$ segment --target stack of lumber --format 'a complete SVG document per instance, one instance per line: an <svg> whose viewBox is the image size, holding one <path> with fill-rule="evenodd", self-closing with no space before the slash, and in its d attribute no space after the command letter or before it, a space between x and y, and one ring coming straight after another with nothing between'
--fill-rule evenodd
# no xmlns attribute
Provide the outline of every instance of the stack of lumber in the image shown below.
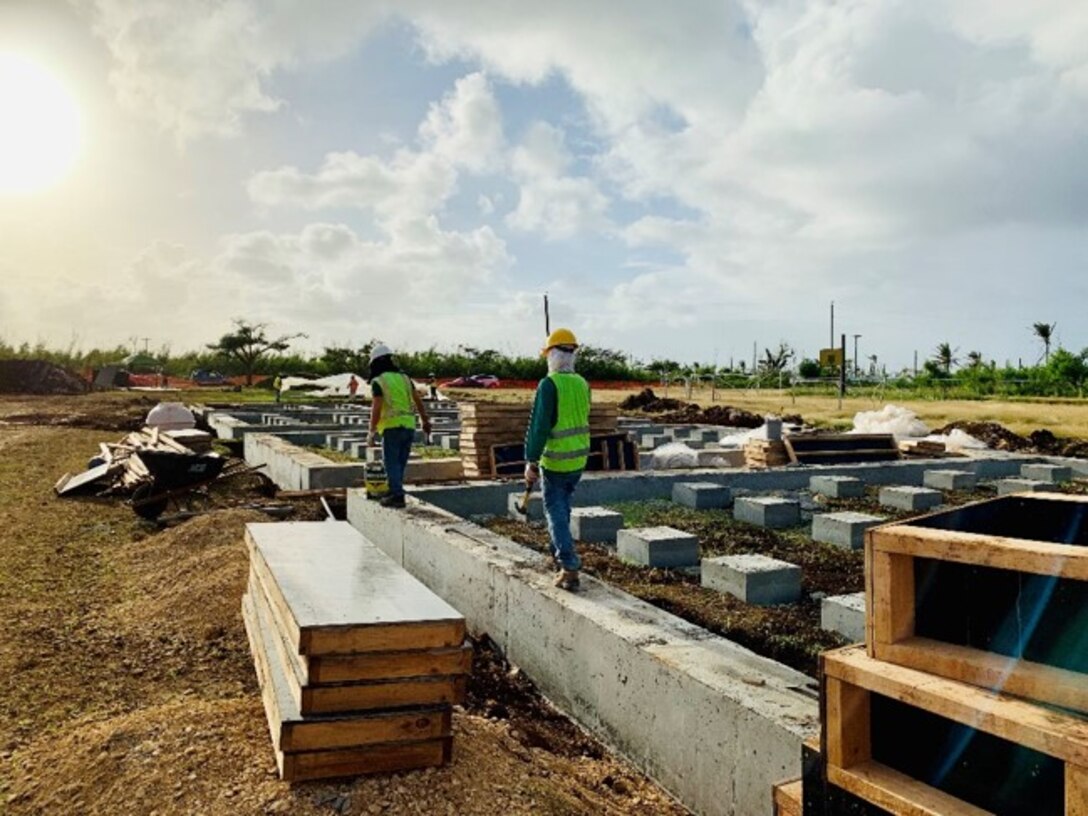
<svg viewBox="0 0 1088 816"><path fill-rule="evenodd" d="M100 443L96 464L79 474L65 473L53 488L60 495L74 495L78 493L94 491L101 495L131 493L135 488L149 480L150 472L139 456L140 452L151 451L189 455L195 455L192 449L177 441L167 432L160 433L159 428L146 428L128 434L118 443Z"/></svg>
<svg viewBox="0 0 1088 816"><path fill-rule="evenodd" d="M784 466L791 463L784 441L748 440L744 448L745 464L748 468L759 469Z"/></svg>
<svg viewBox="0 0 1088 816"><path fill-rule="evenodd" d="M908 439L897 442L899 449L903 456L909 458L944 458L957 455L948 451L945 443L928 440L919 440Z"/></svg>
<svg viewBox="0 0 1088 816"><path fill-rule="evenodd" d="M523 404L507 404L483 402L466 402L460 404L461 429L459 446L465 478L489 478L495 475L492 466L491 447L522 443L529 423L530 407ZM591 408L589 421L591 436L615 434L618 426L618 406L594 403Z"/></svg>
<svg viewBox="0 0 1088 816"><path fill-rule="evenodd" d="M866 546L866 643L821 655L821 746L804 748L803 816L839 814L1031 814L1035 816L1079 816L1088 813L1088 651L1083 648L1088 613L1088 497L1039 493L1008 496L871 529Z"/></svg>
<svg viewBox="0 0 1088 816"><path fill-rule="evenodd" d="M463 701L472 658L461 616L345 522L248 523L245 534L252 567L242 609L280 775L287 782L440 766L449 761L452 749L451 706Z"/></svg>

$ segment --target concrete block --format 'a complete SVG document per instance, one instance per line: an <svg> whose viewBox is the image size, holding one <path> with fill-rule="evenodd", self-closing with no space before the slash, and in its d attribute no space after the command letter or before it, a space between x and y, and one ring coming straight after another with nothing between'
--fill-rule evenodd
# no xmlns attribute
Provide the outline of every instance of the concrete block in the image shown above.
<svg viewBox="0 0 1088 816"><path fill-rule="evenodd" d="M652 450L663 445L668 443L672 439L669 435L662 433L652 433L641 435L641 447Z"/></svg>
<svg viewBox="0 0 1088 816"><path fill-rule="evenodd" d="M681 442L693 450L700 450L706 447L707 443L701 439L693 437L676 441Z"/></svg>
<svg viewBox="0 0 1088 816"><path fill-rule="evenodd" d="M672 501L678 504L698 510L723 508L732 503L732 494L730 488L710 482L688 482L673 484L672 495Z"/></svg>
<svg viewBox="0 0 1088 816"><path fill-rule="evenodd" d="M976 487L977 481L976 475L968 471L946 470L931 470L923 473L923 483L925 487L941 490L972 490Z"/></svg>
<svg viewBox="0 0 1088 816"><path fill-rule="evenodd" d="M1052 483L1048 482L1022 478L1011 478L996 481L997 495L1002 496L1025 492L1043 492L1052 487Z"/></svg>
<svg viewBox="0 0 1088 816"><path fill-rule="evenodd" d="M459 432L444 433L440 443L443 448L455 451L459 451Z"/></svg>
<svg viewBox="0 0 1088 816"><path fill-rule="evenodd" d="M509 494L507 502L508 515L512 519L520 521L526 520L534 522L543 522L545 518L544 513L542 497L539 491L533 492L529 498L527 515L523 515L517 511L516 507L521 501L524 495L524 491Z"/></svg>
<svg viewBox="0 0 1088 816"><path fill-rule="evenodd" d="M685 426L680 426L678 427L671 427L666 429L666 434L672 439L676 441L681 441L690 439L695 430L694 428Z"/></svg>
<svg viewBox="0 0 1088 816"><path fill-rule="evenodd" d="M1021 465L1021 476L1026 479L1053 483L1066 482L1072 480L1072 471L1070 467L1045 463L1033 463Z"/></svg>
<svg viewBox="0 0 1088 816"><path fill-rule="evenodd" d="M864 496L865 483L857 478L845 476L812 476L809 481L809 488L812 493L834 498L856 498Z"/></svg>
<svg viewBox="0 0 1088 816"><path fill-rule="evenodd" d="M619 557L644 566L669 568L674 567L694 566L699 564L698 540L695 536L673 528L662 526L647 528L620 529L617 534L617 546Z"/></svg>
<svg viewBox="0 0 1088 816"><path fill-rule="evenodd" d="M795 526L800 523L800 509L799 502L795 500L775 497L747 497L734 500L733 515L735 519L759 526L778 529Z"/></svg>
<svg viewBox="0 0 1088 816"><path fill-rule="evenodd" d="M757 605L771 605L797 602L801 591L802 570L799 566L758 554L745 554L702 559L701 582L703 586L731 595L747 603Z"/></svg>
<svg viewBox="0 0 1088 816"><path fill-rule="evenodd" d="M846 549L856 550L863 548L865 531L869 528L885 521L885 517L856 512L837 512L813 515L811 536L816 541L831 544Z"/></svg>
<svg viewBox="0 0 1088 816"><path fill-rule="evenodd" d="M821 600L821 628L839 633L852 642L865 642L865 592L851 594L827 597Z"/></svg>
<svg viewBox="0 0 1088 816"><path fill-rule="evenodd" d="M713 428L698 428L693 431L690 438L706 443L718 443L720 436L720 431Z"/></svg>
<svg viewBox="0 0 1088 816"><path fill-rule="evenodd" d="M897 509L910 511L930 509L941 504L943 497L939 491L928 488L912 486L895 486L881 488L879 495L879 501L880 505Z"/></svg>
<svg viewBox="0 0 1088 816"><path fill-rule="evenodd" d="M587 542L615 544L618 532L623 528L623 517L621 513L601 507L578 507L572 508L570 524L571 534L575 540Z"/></svg>

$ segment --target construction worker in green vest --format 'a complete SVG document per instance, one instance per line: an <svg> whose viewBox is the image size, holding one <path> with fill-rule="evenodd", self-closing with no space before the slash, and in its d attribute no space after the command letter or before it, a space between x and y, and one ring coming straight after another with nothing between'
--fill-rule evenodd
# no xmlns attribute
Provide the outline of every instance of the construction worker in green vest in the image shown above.
<svg viewBox="0 0 1088 816"><path fill-rule="evenodd" d="M410 378L399 369L388 346L378 343L370 352L371 389L373 398L367 443L369 448L374 445L376 435L381 435L383 459L390 491L380 502L383 506L401 508L405 507L404 476L416 430L416 411L419 414L424 434L429 434L431 426L424 405Z"/></svg>
<svg viewBox="0 0 1088 816"><path fill-rule="evenodd" d="M554 558L559 568L554 585L570 591L578 590L580 562L570 530L571 503L574 491L586 466L590 445L589 413L590 409L590 388L585 379L573 371L578 342L571 330L563 328L550 333L542 352L548 363L548 375L538 384L525 442L526 467L525 478L529 487L540 479L545 514Z"/></svg>

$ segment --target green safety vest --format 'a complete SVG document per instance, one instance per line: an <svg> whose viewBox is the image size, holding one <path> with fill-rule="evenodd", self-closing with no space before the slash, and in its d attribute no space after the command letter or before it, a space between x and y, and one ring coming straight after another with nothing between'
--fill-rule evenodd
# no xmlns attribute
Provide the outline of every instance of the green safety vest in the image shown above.
<svg viewBox="0 0 1088 816"><path fill-rule="evenodd" d="M579 471L585 468L590 450L590 429L589 425L590 393L588 384L581 375L570 373L553 373L548 376L557 389L557 421L550 434L539 464L547 471L567 473Z"/></svg>
<svg viewBox="0 0 1088 816"><path fill-rule="evenodd" d="M402 428L415 429L416 425L412 394L414 387L406 374L395 372L387 372L374 379L381 388L383 401L381 413L377 427L380 434L389 428Z"/></svg>

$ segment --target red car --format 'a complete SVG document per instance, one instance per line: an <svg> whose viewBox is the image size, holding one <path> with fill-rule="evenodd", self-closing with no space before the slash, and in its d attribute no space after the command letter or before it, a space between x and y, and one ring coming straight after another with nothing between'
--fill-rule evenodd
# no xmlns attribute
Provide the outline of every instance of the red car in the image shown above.
<svg viewBox="0 0 1088 816"><path fill-rule="evenodd" d="M460 377L442 384L440 387L447 388L500 388L500 382L498 378L493 375L471 375L464 377Z"/></svg>

